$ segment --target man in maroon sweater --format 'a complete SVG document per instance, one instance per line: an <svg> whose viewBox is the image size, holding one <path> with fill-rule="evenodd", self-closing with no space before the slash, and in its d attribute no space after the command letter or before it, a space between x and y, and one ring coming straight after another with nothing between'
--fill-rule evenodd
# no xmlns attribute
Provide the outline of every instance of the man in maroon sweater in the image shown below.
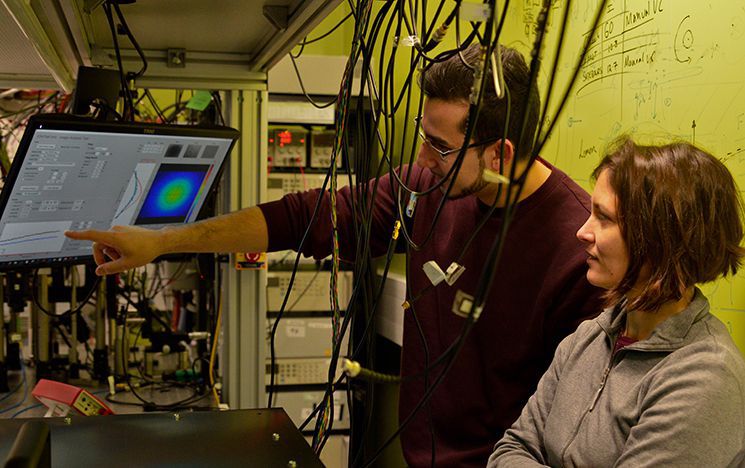
<svg viewBox="0 0 745 468"><path fill-rule="evenodd" d="M403 377L421 375L426 367L424 338L431 363L459 338L465 318L450 312L458 290L474 296L486 255L502 227L502 209L488 215L490 205L505 206L506 192L483 178L486 169L509 174L514 165L517 176L526 171L524 186L506 238L498 269L481 316L472 328L454 362L430 401L430 411L420 411L400 435L405 458L410 466L430 466L433 454L438 466L484 466L495 442L517 417L547 367L560 340L575 329L579 322L600 312L599 291L588 284L585 277L587 255L574 235L589 215L589 195L562 172L541 159L527 167L539 109L537 89L528 87L528 70L521 55L512 49L501 48L505 82L511 96L511 117L505 133L506 100L496 97L489 73L485 79L489 82L474 133L457 175L447 177L464 141L473 73L457 56L431 67L420 79L426 98L420 122L422 142L416 165L400 171L408 177L409 188L420 192L447 178L441 188L417 200L412 218L407 220L413 241L424 245L411 250L408 277L412 308L405 315L401 369ZM110 274L145 264L161 254L176 252L204 252L269 251L297 248L313 213L318 191L288 195L280 200L189 225L157 231L118 226L107 232L85 231L68 233L69 238L93 240L98 275ZM374 206L370 244L373 255L385 254L396 219L396 193L402 188L388 174L379 180ZM327 193L302 253L322 259L332 251L329 198ZM341 257L353 258L357 235L351 222L354 212L349 189L341 189L336 197ZM422 378L405 379L401 386L399 416L404 421L418 404L426 390ZM466 269L451 286L445 280L434 287L423 271L424 264L433 260L444 269L457 259ZM531 95L524 140L518 145L522 111ZM462 54L465 60L475 64L480 50L472 46ZM448 198L434 226L433 221L443 196ZM436 378L441 366L430 372L429 382ZM423 331L420 337L414 313ZM424 242L431 228L435 233ZM430 446L434 436L435 454Z"/></svg>

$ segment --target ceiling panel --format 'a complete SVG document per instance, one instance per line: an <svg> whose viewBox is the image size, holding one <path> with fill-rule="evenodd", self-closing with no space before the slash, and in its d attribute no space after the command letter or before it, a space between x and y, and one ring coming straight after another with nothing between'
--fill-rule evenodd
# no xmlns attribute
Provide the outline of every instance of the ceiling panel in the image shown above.
<svg viewBox="0 0 745 468"><path fill-rule="evenodd" d="M120 8L129 27L148 59L148 71L136 85L159 87L210 87L227 89L266 87L266 71L283 57L287 51L339 4L341 0L139 0L131 4L122 4ZM30 76L70 91L78 65L116 66L113 41L101 0L0 0L0 87L22 87ZM137 71L140 67L140 60L127 36L118 35L125 71ZM264 6L286 8L287 20L280 28L264 16ZM169 60L169 49L184 49L185 61L179 64Z"/></svg>
<svg viewBox="0 0 745 468"><path fill-rule="evenodd" d="M24 33L4 3L0 3L0 88L21 87L53 87L57 86L47 67L36 50L33 43Z"/></svg>
<svg viewBox="0 0 745 468"><path fill-rule="evenodd" d="M48 75L47 67L39 57L35 50L33 45L23 33L17 25L15 21L8 13L4 6L0 6L0 9L7 14L0 15L0 72L5 73L33 74Z"/></svg>
<svg viewBox="0 0 745 468"><path fill-rule="evenodd" d="M153 1L141 0L133 4L121 5L120 8L135 37L145 49L183 48L194 52L212 52L245 54L255 51L277 31L262 14L263 5L267 3L291 7L296 6L297 2L271 0L267 1L257 0L252 1L240 0L165 0ZM102 7L97 7L91 16L93 41L102 48L113 48L112 36ZM123 47L132 48L125 37L120 37Z"/></svg>

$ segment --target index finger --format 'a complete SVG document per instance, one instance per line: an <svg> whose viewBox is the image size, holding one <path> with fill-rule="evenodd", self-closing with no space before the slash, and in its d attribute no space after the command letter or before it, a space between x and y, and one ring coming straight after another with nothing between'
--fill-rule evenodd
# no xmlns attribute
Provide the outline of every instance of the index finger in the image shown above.
<svg viewBox="0 0 745 468"><path fill-rule="evenodd" d="M83 230L81 231L65 231L64 234L68 238L76 240L84 240L96 242L100 242L105 243L110 240L110 235L107 231L91 230Z"/></svg>

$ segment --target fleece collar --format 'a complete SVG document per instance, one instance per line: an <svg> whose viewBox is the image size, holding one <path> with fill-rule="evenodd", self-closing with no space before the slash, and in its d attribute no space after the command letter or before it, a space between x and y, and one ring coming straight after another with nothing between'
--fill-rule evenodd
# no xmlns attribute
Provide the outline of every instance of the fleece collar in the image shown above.
<svg viewBox="0 0 745 468"><path fill-rule="evenodd" d="M678 349L685 344L692 326L709 314L709 305L708 300L696 286L691 303L681 312L660 323L649 338L634 343L626 348L629 349L658 351ZM598 324L605 332L612 343L620 331L624 321L625 310L623 302L615 306L605 309L596 320Z"/></svg>

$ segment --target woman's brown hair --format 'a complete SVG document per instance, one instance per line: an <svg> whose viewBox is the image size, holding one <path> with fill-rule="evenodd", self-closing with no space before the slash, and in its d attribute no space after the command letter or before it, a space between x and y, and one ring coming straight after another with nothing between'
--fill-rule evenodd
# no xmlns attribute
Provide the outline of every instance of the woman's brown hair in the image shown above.
<svg viewBox="0 0 745 468"><path fill-rule="evenodd" d="M740 245L743 237L743 203L733 177L723 163L708 153L688 143L681 142L660 146L640 146L627 137L622 137L614 150L607 155L593 172L594 179L607 170L610 184L616 194L619 225L629 252L629 268L620 283L606 294L609 303L620 302L637 284L643 266L649 273L649 277L626 306L630 310L656 311L664 302L680 299L687 288L696 284L710 282L722 275L735 274L741 264L745 251Z"/></svg>

